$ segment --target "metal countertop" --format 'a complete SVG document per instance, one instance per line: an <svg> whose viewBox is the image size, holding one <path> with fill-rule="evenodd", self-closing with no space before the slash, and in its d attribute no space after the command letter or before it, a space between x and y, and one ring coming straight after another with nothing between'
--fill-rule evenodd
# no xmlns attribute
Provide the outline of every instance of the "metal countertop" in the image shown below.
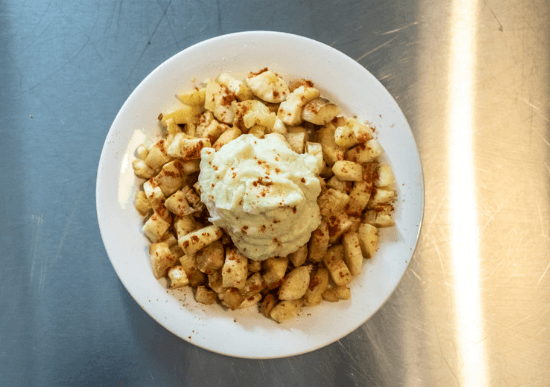
<svg viewBox="0 0 550 387"><path fill-rule="evenodd" d="M258 2L170 1L0 1L0 370L0 386L63 386L243 386L548 386L550 382L550 194L550 90L550 2L542 0L283 1L262 4ZM95 205L95 180L101 149L112 121L128 95L151 70L175 53L204 39L232 32L259 29L289 32L322 41L355 59L379 79L399 103L412 128L423 163L426 201L423 229L411 264L394 295L368 322L347 337L327 347L305 355L275 360L242 360L210 353L173 336L144 312L121 285L107 257L98 228Z"/></svg>

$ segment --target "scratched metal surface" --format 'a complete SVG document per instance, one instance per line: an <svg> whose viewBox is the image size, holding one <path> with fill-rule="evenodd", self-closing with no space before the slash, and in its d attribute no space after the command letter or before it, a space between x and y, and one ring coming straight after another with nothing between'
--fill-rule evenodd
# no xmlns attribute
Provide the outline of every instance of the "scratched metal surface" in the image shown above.
<svg viewBox="0 0 550 387"><path fill-rule="evenodd" d="M549 197L550 154L549 117L550 18L548 1L447 0L381 1L281 1L261 5L255 2L171 1L1 1L0 9L0 385L159 386L320 385L367 386L547 386L550 379L550 294ZM210 353L174 337L142 311L119 282L103 248L96 219L94 189L99 157L108 128L128 94L159 63L192 44L220 34L253 29L278 30L302 35L324 42L356 59L382 81L401 106L415 134L423 163L426 187L425 221L417 251L398 289L386 305L362 327L333 345L306 355L270 361L239 360Z"/></svg>

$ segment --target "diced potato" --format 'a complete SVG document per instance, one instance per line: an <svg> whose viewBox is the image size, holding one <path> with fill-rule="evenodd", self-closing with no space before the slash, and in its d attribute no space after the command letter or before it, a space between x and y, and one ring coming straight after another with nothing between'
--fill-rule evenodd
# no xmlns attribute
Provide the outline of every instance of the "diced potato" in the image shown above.
<svg viewBox="0 0 550 387"><path fill-rule="evenodd" d="M178 218L174 223L174 229L175 229L180 247L183 241L183 237L192 232L196 230L200 227L192 216L188 215L185 215Z"/></svg>
<svg viewBox="0 0 550 387"><path fill-rule="evenodd" d="M377 178L374 182L374 185L378 187L386 187L390 189L394 188L395 180L394 175L392 171L390 166L386 164L381 164L378 169Z"/></svg>
<svg viewBox="0 0 550 387"><path fill-rule="evenodd" d="M297 89L302 86L307 87L313 88L314 86L313 82L309 80L302 78L301 79L295 80L290 82L288 86L291 93L295 91Z"/></svg>
<svg viewBox="0 0 550 387"><path fill-rule="evenodd" d="M321 193L317 200L320 210L321 216L329 216L333 214L339 214L343 212L350 199L348 195L340 191L334 189L330 188Z"/></svg>
<svg viewBox="0 0 550 387"><path fill-rule="evenodd" d="M185 272L181 266L173 266L175 267L171 267L168 271L168 276L170 280L170 287L171 289L180 288L188 285L189 284L189 280Z"/></svg>
<svg viewBox="0 0 550 387"><path fill-rule="evenodd" d="M271 317L270 316L271 312L277 303L277 298L272 294L267 294L264 298L260 306L260 312L267 318Z"/></svg>
<svg viewBox="0 0 550 387"><path fill-rule="evenodd" d="M350 199L346 212L350 215L355 216L360 216L367 204L369 200L371 191L371 186L367 182L363 181L359 181L354 183L353 187L349 195Z"/></svg>
<svg viewBox="0 0 550 387"><path fill-rule="evenodd" d="M340 160L336 161L332 169L335 175L339 180L346 181L362 181L362 165L351 161Z"/></svg>
<svg viewBox="0 0 550 387"><path fill-rule="evenodd" d="M238 309L243 309L251 307L258 304L258 302L262 299L262 295L260 294L255 294L249 296L245 298L239 306Z"/></svg>
<svg viewBox="0 0 550 387"><path fill-rule="evenodd" d="M395 196L395 191L391 190L379 189L375 189L372 194L367 205L367 209L372 209L378 206L388 204L394 200Z"/></svg>
<svg viewBox="0 0 550 387"><path fill-rule="evenodd" d="M296 267L300 266L304 264L307 258L308 254L308 248L307 244L302 246L298 249L298 250L288 255L289 260L290 260L295 267Z"/></svg>
<svg viewBox="0 0 550 387"><path fill-rule="evenodd" d="M254 125L248 130L248 134L254 135L255 136L260 139L264 138L265 132L265 127L264 127L260 125Z"/></svg>
<svg viewBox="0 0 550 387"><path fill-rule="evenodd" d="M167 150L169 144L167 143L165 139L161 139L156 142L149 147L147 157L144 162L152 169L155 170L159 168L166 163L172 159L172 157L168 155Z"/></svg>
<svg viewBox="0 0 550 387"><path fill-rule="evenodd" d="M216 82L212 81L206 85L205 100L205 108L213 113L216 118L222 123L231 124L234 119L234 111L231 105L236 99L235 95L226 87Z"/></svg>
<svg viewBox="0 0 550 387"><path fill-rule="evenodd" d="M234 288L230 288L226 290L224 294L223 303L231 309L234 310L238 308L244 300L243 296L240 294L239 290L238 290Z"/></svg>
<svg viewBox="0 0 550 387"><path fill-rule="evenodd" d="M357 232L350 231L343 234L342 239L342 244L344 248L344 258L345 262L349 269L352 275L355 276L361 273L363 262L363 257L362 250L360 245L359 238Z"/></svg>
<svg viewBox="0 0 550 387"><path fill-rule="evenodd" d="M181 266L186 273L188 277L188 278L192 277L193 272L197 270L195 266L195 261L194 256L184 254L184 255L180 256L178 260L179 260Z"/></svg>
<svg viewBox="0 0 550 387"><path fill-rule="evenodd" d="M221 147L225 145L231 141L239 137L242 133L242 131L237 128L233 128L225 131L218 139L214 144L213 147L216 151L220 151Z"/></svg>
<svg viewBox="0 0 550 387"><path fill-rule="evenodd" d="M391 205L382 205L384 206L379 206L372 210L367 211L362 217L362 222L370 224L376 227L391 227L395 225L395 222L392 217L391 213L393 209Z"/></svg>
<svg viewBox="0 0 550 387"><path fill-rule="evenodd" d="M218 76L217 81L222 85L228 88L236 97L240 101L250 100L254 98L252 91L245 85L245 83L238 80L232 77L228 73L223 73Z"/></svg>
<svg viewBox="0 0 550 387"><path fill-rule="evenodd" d="M206 88L195 88L189 91L185 92L181 94L177 94L177 98L183 103L187 105L204 105L205 102Z"/></svg>
<svg viewBox="0 0 550 387"><path fill-rule="evenodd" d="M142 216L146 215L150 212L152 207L151 206L144 191L137 191L134 203L135 207Z"/></svg>
<svg viewBox="0 0 550 387"><path fill-rule="evenodd" d="M206 274L212 274L222 268L224 264L224 248L221 242L219 241L215 241L198 251L195 256L195 260L197 269Z"/></svg>
<svg viewBox="0 0 550 387"><path fill-rule="evenodd" d="M167 126L166 121L169 119L173 119L176 124L187 124L185 123L196 121L197 117L201 114L202 107L197 105L185 105L178 109L168 113L160 113L159 118L163 126Z"/></svg>
<svg viewBox="0 0 550 387"><path fill-rule="evenodd" d="M187 215L189 215L194 211L190 207L182 191L178 189L175 193L165 200L165 205L168 210L174 214L180 217Z"/></svg>
<svg viewBox="0 0 550 387"><path fill-rule="evenodd" d="M289 144L292 150L297 153L300 154L304 153L305 139L305 132L298 132L292 133L288 132L290 133L285 133L283 134L285 138Z"/></svg>
<svg viewBox="0 0 550 387"><path fill-rule="evenodd" d="M217 294L213 291L204 286L198 286L195 293L195 300L200 303L208 305L215 304L217 300Z"/></svg>
<svg viewBox="0 0 550 387"><path fill-rule="evenodd" d="M189 175L199 171L200 169L200 159L196 159L194 160L180 161L182 166L184 175Z"/></svg>
<svg viewBox="0 0 550 387"><path fill-rule="evenodd" d="M316 272L311 279L307 290L304 296L304 302L306 306L311 306L318 305L322 300L322 295L327 288L329 283L329 273L327 269L320 267Z"/></svg>
<svg viewBox="0 0 550 387"><path fill-rule="evenodd" d="M225 292L226 288L224 287L223 286L223 278L221 272L222 271L217 271L212 274L208 275L208 286L214 291L219 294L220 293Z"/></svg>
<svg viewBox="0 0 550 387"><path fill-rule="evenodd" d="M345 149L337 145L335 141L335 129L333 125L329 125L321 128L318 132L318 141L321 143L324 157L324 161L331 167L335 162L340 160L344 160Z"/></svg>
<svg viewBox="0 0 550 387"><path fill-rule="evenodd" d="M343 300L349 300L351 297L351 291L349 287L345 286L337 286L331 289L334 294L338 299Z"/></svg>
<svg viewBox="0 0 550 387"><path fill-rule="evenodd" d="M155 211L151 216L145 223L142 229L143 233L153 242L157 242L164 234L168 230L170 223L164 220L160 214Z"/></svg>
<svg viewBox="0 0 550 387"><path fill-rule="evenodd" d="M151 178L151 177L155 176L155 170L151 168L146 164L144 160L140 159L137 159L132 161L132 165L135 175L140 178L147 179Z"/></svg>
<svg viewBox="0 0 550 387"><path fill-rule="evenodd" d="M187 123L185 126L185 132L188 136L192 138L195 137L196 131L196 124L194 123Z"/></svg>
<svg viewBox="0 0 550 387"><path fill-rule="evenodd" d="M168 269L175 265L176 259L170 251L168 244L164 243L152 243L149 247L149 254L151 266L154 276L158 279L166 276Z"/></svg>
<svg viewBox="0 0 550 387"><path fill-rule="evenodd" d="M327 183L327 187L330 188L337 190L341 192L346 192L346 184L345 182L340 180L337 176L332 176Z"/></svg>
<svg viewBox="0 0 550 387"><path fill-rule="evenodd" d="M255 96L265 101L272 103L279 103L284 101L290 92L284 80L276 74L266 69L261 71L258 73L252 73L244 80L247 85L252 91Z"/></svg>
<svg viewBox="0 0 550 387"><path fill-rule="evenodd" d="M209 140L211 144L215 142L225 131L229 129L228 125L220 123L214 119L213 119L208 126L200 128L196 133L197 137L201 138L205 138Z"/></svg>
<svg viewBox="0 0 550 387"><path fill-rule="evenodd" d="M140 144L136 149L136 153L139 158L143 160L145 160L148 154L148 151L146 147L142 144Z"/></svg>
<svg viewBox="0 0 550 387"><path fill-rule="evenodd" d="M163 165L162 169L159 174L151 179L154 185L158 186L162 191L165 197L167 197L171 195L175 192L181 187L184 180L183 167L178 160L174 160Z"/></svg>
<svg viewBox="0 0 550 387"><path fill-rule="evenodd" d="M329 243L329 234L328 225L326 221L322 220L319 226L312 234L311 238L309 242L309 261L314 262L320 262L322 258L326 253L328 249Z"/></svg>
<svg viewBox="0 0 550 387"><path fill-rule="evenodd" d="M261 102L256 100L249 100L233 104L234 113L234 119L233 126L243 131L251 128L255 125L264 126L269 133L273 129L276 119L275 113L270 112L268 108Z"/></svg>
<svg viewBox="0 0 550 387"><path fill-rule="evenodd" d="M296 300L285 300L278 303L272 310L270 314L271 318L277 322L280 323L290 320L296 316L302 303L301 298Z"/></svg>
<svg viewBox="0 0 550 387"><path fill-rule="evenodd" d="M200 159L200 154L202 149L211 147L211 143L209 139L205 138L201 138L189 139L185 138L186 135L182 133L178 133L168 148L167 152L171 157L178 158L182 159L184 161L189 160Z"/></svg>
<svg viewBox="0 0 550 387"><path fill-rule="evenodd" d="M344 248L341 244L330 248L327 252L323 258L323 262L330 274L331 278L336 285L347 285L351 282L352 278L351 272L344 261Z"/></svg>
<svg viewBox="0 0 550 387"><path fill-rule="evenodd" d="M368 258L372 258L378 248L379 238L379 233L378 229L374 226L366 223L362 223L358 229L358 235L360 246L363 256Z"/></svg>
<svg viewBox="0 0 550 387"><path fill-rule="evenodd" d="M235 248L230 248L226 250L226 255L222 270L223 287L230 287L239 289L243 289L246 284L248 273L248 259Z"/></svg>
<svg viewBox="0 0 550 387"><path fill-rule="evenodd" d="M249 260L248 263L248 272L251 273L255 273L260 271L262 267L262 265L261 261L251 260Z"/></svg>
<svg viewBox="0 0 550 387"><path fill-rule="evenodd" d="M279 117L276 117L276 119L273 128L270 130L273 132L282 134L287 133L288 130L287 129L285 124L281 121Z"/></svg>
<svg viewBox="0 0 550 387"><path fill-rule="evenodd" d="M343 147L347 149L358 144L367 142L373 138L373 134L372 129L358 122L356 119L351 118L346 120L346 124L342 126L338 126L335 133L335 140L338 145Z"/></svg>
<svg viewBox="0 0 550 387"><path fill-rule="evenodd" d="M265 272L263 275L264 280L270 290L279 287L282 283L289 261L287 257L272 257L274 258L269 258L263 261L263 267Z"/></svg>
<svg viewBox="0 0 550 387"><path fill-rule="evenodd" d="M330 216L327 221L329 230L329 243L333 244L345 233L357 227L360 222L360 218L351 217L344 213L339 214Z"/></svg>
<svg viewBox="0 0 550 387"><path fill-rule="evenodd" d="M316 157L318 167L317 170L313 172L319 174L324 165L322 146L320 143L312 142L307 141L305 145L305 152Z"/></svg>
<svg viewBox="0 0 550 387"><path fill-rule="evenodd" d="M253 295L259 293L268 287L267 285L258 271L249 277L246 281L244 288L242 290L242 294L246 296Z"/></svg>
<svg viewBox="0 0 550 387"><path fill-rule="evenodd" d="M184 251L187 255L194 254L199 250L218 239L222 236L223 232L219 227L214 225L210 225L199 230L194 231L178 239L180 246Z"/></svg>
<svg viewBox="0 0 550 387"><path fill-rule="evenodd" d="M312 100L305 105L303 109L302 115L302 119L317 125L326 125L332 121L340 112L340 108L336 105L328 100L324 98L317 98Z"/></svg>
<svg viewBox="0 0 550 387"><path fill-rule="evenodd" d="M351 161L359 163L365 163L373 161L383 153L383 149L380 144L376 139L372 139L365 143L352 148L345 152L345 159Z"/></svg>
<svg viewBox="0 0 550 387"><path fill-rule="evenodd" d="M146 181L143 185L144 192L148 201L150 205L153 209L157 209L164 201L165 197L161 189L155 182L152 178L151 180Z"/></svg>
<svg viewBox="0 0 550 387"><path fill-rule="evenodd" d="M310 277L308 268L304 266L301 266L294 269L287 275L283 281L279 290L278 295L280 300L294 300L302 298L306 292L308 288L310 281Z"/></svg>
<svg viewBox="0 0 550 387"><path fill-rule="evenodd" d="M335 292L334 287L330 288L327 288L322 294L322 298L324 301L333 302L337 302L340 300L337 296Z"/></svg>
<svg viewBox="0 0 550 387"><path fill-rule="evenodd" d="M319 97L320 93L318 89L311 87L301 86L288 95L287 99L283 102L281 104L277 113L278 118L284 123L292 126L299 125L302 121L302 115L304 107L307 103Z"/></svg>

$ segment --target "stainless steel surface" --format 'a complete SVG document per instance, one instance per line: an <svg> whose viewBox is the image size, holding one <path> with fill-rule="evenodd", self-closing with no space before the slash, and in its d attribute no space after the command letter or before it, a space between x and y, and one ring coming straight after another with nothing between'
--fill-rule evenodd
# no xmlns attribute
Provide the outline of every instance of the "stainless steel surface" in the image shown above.
<svg viewBox="0 0 550 387"><path fill-rule="evenodd" d="M550 230L549 176L550 172L549 5L547 1L446 0L382 1L285 1L262 4L254 2L172 1L53 1L0 1L0 243L2 254L0 270L0 385L166 386L170 385L367 386L547 386L550 382ZM424 226L413 260L396 292L371 320L339 342L309 354L279 360L241 360L213 354L178 339L152 320L130 297L117 278L103 247L96 220L94 194L96 171L102 146L111 122L127 96L148 73L168 57L196 42L222 34L256 28L296 33L324 42L351 56L373 73L396 98L414 131L423 163L426 191Z"/></svg>

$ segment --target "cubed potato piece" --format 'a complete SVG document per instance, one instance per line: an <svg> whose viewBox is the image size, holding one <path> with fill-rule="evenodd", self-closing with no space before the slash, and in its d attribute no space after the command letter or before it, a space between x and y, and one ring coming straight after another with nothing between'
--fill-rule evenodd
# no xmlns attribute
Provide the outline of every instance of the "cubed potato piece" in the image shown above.
<svg viewBox="0 0 550 387"><path fill-rule="evenodd" d="M262 69L259 73L250 73L245 80L246 85L248 86L255 96L265 101L272 103L279 103L285 100L290 92L284 80L276 74L266 69Z"/></svg>
<svg viewBox="0 0 550 387"><path fill-rule="evenodd" d="M297 153L300 154L304 153L305 141L306 137L305 136L305 132L300 132L290 133L291 132L283 134L285 138L289 144L292 150Z"/></svg>
<svg viewBox="0 0 550 387"><path fill-rule="evenodd" d="M283 134L288 132L288 131L285 124L284 125L283 121L278 117L277 116L273 127L271 130L271 132Z"/></svg>
<svg viewBox="0 0 550 387"><path fill-rule="evenodd" d="M324 157L324 161L331 167L335 162L340 160L344 160L345 149L337 145L335 141L335 129L333 125L329 125L319 129L318 134L318 140L322 147Z"/></svg>
<svg viewBox="0 0 550 387"><path fill-rule="evenodd" d="M372 209L378 206L383 205L390 204L394 200L395 196L395 191L391 190L379 189L374 189L367 204L367 209Z"/></svg>
<svg viewBox="0 0 550 387"><path fill-rule="evenodd" d="M340 191L330 188L325 191L321 193L317 200L320 210L321 215L327 217L333 214L339 214L343 212L350 199L348 195Z"/></svg>
<svg viewBox="0 0 550 387"><path fill-rule="evenodd" d="M372 187L367 182L363 181L359 181L354 183L353 187L349 195L350 199L346 211L349 215L356 216L360 216L367 205L369 200Z"/></svg>
<svg viewBox="0 0 550 387"><path fill-rule="evenodd" d="M332 169L333 169L334 174L339 180L344 181L362 181L362 165L351 161L340 160L336 161Z"/></svg>
<svg viewBox="0 0 550 387"><path fill-rule="evenodd" d="M244 300L244 298L240 293L238 289L232 288L230 288L225 291L223 300L223 304L227 306L231 309L234 310L238 308Z"/></svg>
<svg viewBox="0 0 550 387"><path fill-rule="evenodd" d="M242 289L242 293L245 297L259 293L266 289L267 285L263 279L263 278L259 272L256 272L249 277L246 281L244 288Z"/></svg>
<svg viewBox="0 0 550 387"><path fill-rule="evenodd" d="M326 125L330 123L340 112L340 108L336 105L328 100L324 98L317 98L312 100L305 105L303 109L302 115L302 119L317 125Z"/></svg>
<svg viewBox="0 0 550 387"><path fill-rule="evenodd" d="M341 213L339 214L330 216L327 220L329 232L329 241L332 245L337 242L343 234L353 229L358 226L360 222L360 218L352 217L349 216L345 213Z"/></svg>
<svg viewBox="0 0 550 387"><path fill-rule="evenodd" d="M195 256L196 267L202 272L206 274L212 274L220 269L224 266L224 248L221 242L219 241L215 241L198 251Z"/></svg>
<svg viewBox="0 0 550 387"><path fill-rule="evenodd" d="M186 135L182 133L178 133L168 148L167 152L171 157L178 158L182 159L183 161L190 160L200 159L201 150L204 148L210 148L211 144L210 140L206 138L201 138L189 139L185 138Z"/></svg>
<svg viewBox="0 0 550 387"><path fill-rule="evenodd" d="M196 159L194 160L180 161L182 165L184 175L190 175L196 172L200 172L200 159Z"/></svg>
<svg viewBox="0 0 550 387"><path fill-rule="evenodd" d="M394 187L395 181L394 175L391 168L389 164L383 164L379 166L376 180L374 182L375 187L385 187L391 189Z"/></svg>
<svg viewBox="0 0 550 387"><path fill-rule="evenodd" d="M148 149L148 154L145 162L151 169L155 170L159 168L166 163L173 159L167 154L168 144L165 139L161 139L151 145Z"/></svg>
<svg viewBox="0 0 550 387"><path fill-rule="evenodd" d="M195 261L194 256L190 255L185 255L185 254L181 256L180 256L178 260L179 260L180 264L186 273L186 274L190 279L192 277L193 271L197 271L197 270L195 266Z"/></svg>
<svg viewBox="0 0 550 387"><path fill-rule="evenodd" d="M366 223L362 223L358 229L358 236L361 250L363 255L367 258L372 258L377 250L379 242L379 233L378 229L374 226Z"/></svg>
<svg viewBox="0 0 550 387"><path fill-rule="evenodd" d="M373 161L383 153L383 149L380 144L376 139L372 139L365 143L352 148L345 152L345 159L351 161L362 164Z"/></svg>
<svg viewBox="0 0 550 387"><path fill-rule="evenodd" d="M223 287L230 287L239 289L243 289L246 284L248 273L248 259L234 248L227 248L225 260L222 270Z"/></svg>
<svg viewBox="0 0 550 387"><path fill-rule="evenodd" d="M291 93L293 92L301 86L313 88L315 84L311 81L303 78L296 80L290 82L288 86Z"/></svg>
<svg viewBox="0 0 550 387"><path fill-rule="evenodd" d="M272 310L270 314L271 318L277 322L282 323L296 317L302 303L301 298L296 300L285 300L278 303Z"/></svg>
<svg viewBox="0 0 550 387"><path fill-rule="evenodd" d="M159 213L155 211L151 216L145 223L142 229L143 233L152 241L150 242L156 242L163 236L170 226L170 222L165 221Z"/></svg>
<svg viewBox="0 0 550 387"><path fill-rule="evenodd" d="M317 170L314 171L314 173L319 174L321 171L324 165L322 146L320 143L312 142L308 141L305 145L305 152L316 157L317 161Z"/></svg>
<svg viewBox="0 0 550 387"><path fill-rule="evenodd" d="M262 265L261 261L249 260L248 263L248 272L251 273L255 273L261 271Z"/></svg>
<svg viewBox="0 0 550 387"><path fill-rule="evenodd" d="M231 141L239 137L242 133L242 131L237 128L233 128L225 131L218 139L214 144L213 147L216 151L218 151L225 145Z"/></svg>
<svg viewBox="0 0 550 387"><path fill-rule="evenodd" d="M149 247L149 255L151 266L154 276L158 279L166 276L167 270L176 264L177 262L176 258L173 256L169 248L168 244L164 243L152 243Z"/></svg>
<svg viewBox="0 0 550 387"><path fill-rule="evenodd" d="M135 175L140 178L147 179L151 178L151 177L155 176L155 170L149 167L144 160L140 159L137 159L132 161L132 165L134 172Z"/></svg>
<svg viewBox="0 0 550 387"><path fill-rule="evenodd" d="M184 251L188 255L194 254L201 249L218 239L223 235L223 231L219 227L214 225L210 225L199 230L194 231L178 239L180 246Z"/></svg>
<svg viewBox="0 0 550 387"><path fill-rule="evenodd" d="M325 266L329 272L331 277L333 281L336 285L347 285L351 282L352 278L351 272L344 261L344 247L341 245L337 245L330 248L327 252L323 258L323 262Z"/></svg>
<svg viewBox="0 0 550 387"><path fill-rule="evenodd" d="M205 138L209 140L211 144L215 143L220 136L227 130L230 129L228 125L220 123L213 119L207 127L201 128L196 133L197 137L201 138Z"/></svg>
<svg viewBox="0 0 550 387"><path fill-rule="evenodd" d="M245 85L245 83L238 80L226 73L223 73L218 76L217 81L222 85L228 88L236 97L240 101L250 100L254 98L252 91Z"/></svg>
<svg viewBox="0 0 550 387"><path fill-rule="evenodd" d="M236 101L236 97L227 87L223 86L216 82L212 81L206 85L205 100L205 108L213 113L216 118L222 123L231 124L234 119L234 111L231 105L233 101Z"/></svg>
<svg viewBox="0 0 550 387"><path fill-rule="evenodd" d="M167 126L166 121L169 119L173 119L176 124L187 124L185 123L196 121L202 110L202 107L198 105L182 105L184 106L171 112L165 113L160 113L159 118L163 126Z"/></svg>
<svg viewBox="0 0 550 387"><path fill-rule="evenodd" d="M136 154L139 159L144 160L145 160L148 154L148 151L146 147L142 144L140 144L136 149Z"/></svg>
<svg viewBox="0 0 550 387"><path fill-rule="evenodd" d="M262 295L260 294L255 294L249 296L245 298L239 306L238 309L244 309L257 305L260 300L262 299Z"/></svg>
<svg viewBox="0 0 550 387"><path fill-rule="evenodd" d="M178 243L182 248L183 237L196 230L201 227L200 226L191 215L185 215L175 220L174 225L174 229L176 233L178 239Z"/></svg>
<svg viewBox="0 0 550 387"><path fill-rule="evenodd" d="M260 139L264 138L266 128L260 125L254 125L248 130L248 134L254 135L255 136Z"/></svg>
<svg viewBox="0 0 550 387"><path fill-rule="evenodd" d="M327 183L327 187L330 188L337 190L341 192L346 192L346 182L345 182L341 180L336 176L332 176L328 181Z"/></svg>
<svg viewBox="0 0 550 387"><path fill-rule="evenodd" d="M256 100L249 100L233 104L234 113L234 119L233 126L243 131L246 131L255 125L259 125L265 127L267 132L271 132L274 126L276 119L275 113L270 112L268 108L261 102Z"/></svg>
<svg viewBox="0 0 550 387"><path fill-rule="evenodd" d="M270 290L277 288L281 285L289 263L288 257L272 257L274 258L269 258L263 261L264 274L263 275L264 280Z"/></svg>
<svg viewBox="0 0 550 387"><path fill-rule="evenodd" d="M306 292L304 296L304 304L307 306L314 306L319 304L322 300L322 295L328 287L329 281L329 273L327 269L320 267L311 278L310 283Z"/></svg>
<svg viewBox="0 0 550 387"><path fill-rule="evenodd" d="M194 211L190 207L182 191L178 189L175 193L165 200L165 207L171 212L179 217L186 216L184 215L189 215Z"/></svg>
<svg viewBox="0 0 550 387"><path fill-rule="evenodd" d="M168 271L168 277L170 281L170 288L173 289L180 288L189 285L189 279L188 279L186 274L182 267L178 265L178 266L171 267Z"/></svg>
<svg viewBox="0 0 550 387"><path fill-rule="evenodd" d="M328 249L329 243L329 234L328 225L326 221L322 220L319 226L312 234L311 238L309 242L309 261L315 263L321 261L323 257L326 253Z"/></svg>
<svg viewBox="0 0 550 387"><path fill-rule="evenodd" d="M277 303L277 298L272 294L267 294L264 298L260 305L260 313L261 313L267 318L271 317L270 316L271 312Z"/></svg>
<svg viewBox="0 0 550 387"><path fill-rule="evenodd" d="M324 301L333 302L337 302L340 300L337 296L334 289L336 288L332 287L331 288L327 288L322 294L322 298Z"/></svg>
<svg viewBox="0 0 550 387"><path fill-rule="evenodd" d="M221 270L217 271L212 274L208 275L208 286L214 291L219 294L220 293L225 292L227 288L223 287L223 279L222 275Z"/></svg>
<svg viewBox="0 0 550 387"><path fill-rule="evenodd" d="M300 266L304 264L307 258L308 254L308 245L306 244L298 248L298 250L288 255L289 260L290 260L295 267L296 267Z"/></svg>
<svg viewBox="0 0 550 387"><path fill-rule="evenodd" d="M310 277L308 268L304 266L300 266L292 270L285 278L282 283L278 293L279 300L294 300L302 298L306 292L308 288L310 281Z"/></svg>
<svg viewBox="0 0 550 387"><path fill-rule="evenodd" d="M134 203L135 207L139 213L143 216L147 215L151 210L152 208L150 204L144 191L138 191L136 194Z"/></svg>
<svg viewBox="0 0 550 387"><path fill-rule="evenodd" d="M301 86L288 95L287 99L280 104L277 114L278 118L285 124L293 126L299 125L302 121L302 115L304 107L307 103L319 97L320 93L318 89L306 86Z"/></svg>
<svg viewBox="0 0 550 387"><path fill-rule="evenodd" d="M395 221L393 219L391 214L394 208L390 205L381 205L372 210L369 210L362 215L362 222L365 223L370 224L378 228L383 227L391 227L395 225Z"/></svg>
<svg viewBox="0 0 550 387"><path fill-rule="evenodd" d="M335 133L335 140L338 145L343 147L347 149L351 147L361 143L365 143L373 138L373 133L371 128L358 122L355 118L350 118L344 121L346 125L338 126Z"/></svg>
<svg viewBox="0 0 550 387"><path fill-rule="evenodd" d="M169 247L177 246L177 239L172 232L167 232L159 239L159 243L164 243L168 244Z"/></svg>
<svg viewBox="0 0 550 387"><path fill-rule="evenodd" d="M342 244L344 248L344 260L352 275L355 276L361 273L363 262L363 257L362 250L360 245L359 238L357 232L349 231L344 233L342 237Z"/></svg>
<svg viewBox="0 0 550 387"><path fill-rule="evenodd" d="M201 88L196 88L189 91L179 94L177 94L177 98L184 104L193 106L196 105L204 105L205 101L206 89L205 87Z"/></svg>
<svg viewBox="0 0 550 387"><path fill-rule="evenodd" d="M143 185L144 192L149 203L151 207L156 210L165 200L165 197L161 189L152 178L151 180L146 181Z"/></svg>
<svg viewBox="0 0 550 387"><path fill-rule="evenodd" d="M162 169L159 174L151 179L154 184L159 187L162 191L165 197L167 197L171 195L175 192L182 186L184 179L183 171L183 167L179 160L174 160L163 165Z"/></svg>
<svg viewBox="0 0 550 387"><path fill-rule="evenodd" d="M215 304L217 301L217 294L213 291L204 286L199 286L196 288L195 297L195 301L207 305Z"/></svg>
<svg viewBox="0 0 550 387"><path fill-rule="evenodd" d="M349 287L345 286L336 286L331 289L331 290L336 297L340 300L347 300L351 299L351 291Z"/></svg>

